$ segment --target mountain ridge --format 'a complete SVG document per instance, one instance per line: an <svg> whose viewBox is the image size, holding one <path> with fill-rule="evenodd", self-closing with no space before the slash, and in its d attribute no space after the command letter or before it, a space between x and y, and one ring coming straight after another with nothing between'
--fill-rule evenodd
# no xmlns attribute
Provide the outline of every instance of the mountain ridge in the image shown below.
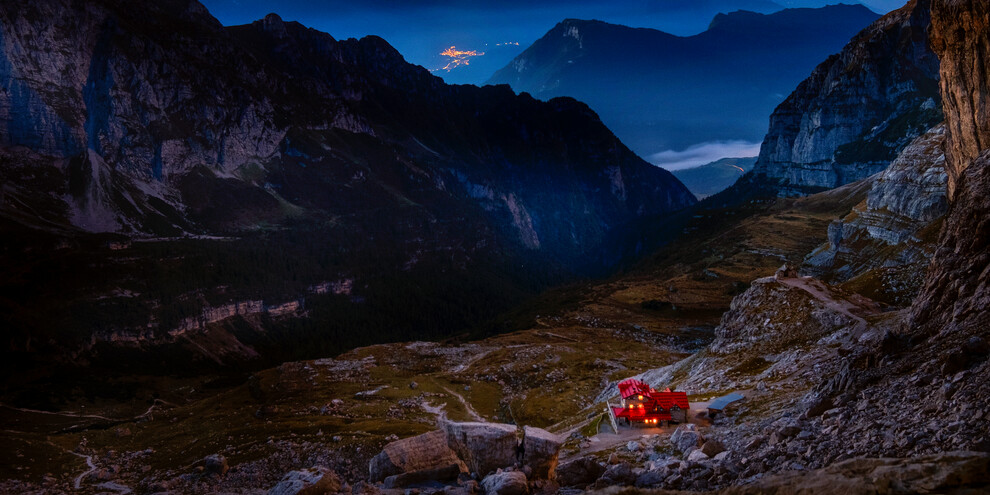
<svg viewBox="0 0 990 495"><path fill-rule="evenodd" d="M854 37L842 51L823 62L773 111L757 164L749 177L782 195L815 192L856 181L882 171L909 142L940 122L943 117L938 95L938 60L928 46L927 31L931 17L924 7L928 3L911 1L904 7L885 16Z"/></svg>
<svg viewBox="0 0 990 495"><path fill-rule="evenodd" d="M8 233L6 266L38 276L6 281L4 305L12 308L11 350L24 350L33 339L57 354L75 346L92 349L91 333L111 336L99 343L145 351L164 342L200 356L195 344L167 336L183 321L219 308L262 300L271 305L305 298L306 304L284 321L237 314L201 329L256 340L270 352L278 340L257 336L267 329L305 325L305 335L341 350L356 343L344 328L325 331L330 307L351 308L373 332L357 333L357 340L404 338L462 332L550 283L605 269L626 249L611 238L631 223L692 205L696 199L672 175L641 160L620 142L585 104L566 97L545 102L514 94L508 87L448 86L423 68L409 64L381 37L342 40L272 15L249 25L224 28L196 1L169 1L145 9L139 3L111 0L83 4L48 0L41 2L6 2L0 10L0 80L10 91L0 93L0 148L4 185L0 212ZM29 253L33 243L70 246L64 258L87 260L64 268L68 295L51 300L47 265L65 262ZM351 295L309 294L308 287L341 280L353 281ZM409 286L414 315L391 301L396 286ZM146 271L157 258L166 260L156 278L131 277L128 270ZM72 317L79 312L107 315L106 323ZM186 255L177 258L167 255L166 245ZM236 330L246 319L251 330Z"/></svg>
<svg viewBox="0 0 990 495"><path fill-rule="evenodd" d="M698 142L746 139L756 142L765 132L765 116L824 56L840 49L854 34L879 16L862 6L833 6L820 9L783 10L772 14L736 13L717 18L715 25L724 27L684 37L648 28L633 28L597 21L566 20L558 24L505 67L495 73L487 83L506 83L518 92L527 92L539 98L566 95L588 102L629 146L644 157L669 149L683 149ZM770 73L762 67L777 67Z"/></svg>

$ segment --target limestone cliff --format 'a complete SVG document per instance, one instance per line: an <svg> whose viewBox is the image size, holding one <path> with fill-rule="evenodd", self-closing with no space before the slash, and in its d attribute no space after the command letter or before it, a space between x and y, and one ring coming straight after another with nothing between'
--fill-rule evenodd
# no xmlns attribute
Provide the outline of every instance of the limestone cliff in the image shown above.
<svg viewBox="0 0 990 495"><path fill-rule="evenodd" d="M988 3L978 0L938 0L933 3L933 44L942 60L942 90L947 119L946 158L952 202L927 279L914 309L912 329L939 335L941 341L949 342L972 338L986 338L990 314L987 309L990 298L990 152L990 105L986 95L990 93L990 29ZM946 348L947 356L956 352Z"/></svg>
<svg viewBox="0 0 990 495"><path fill-rule="evenodd" d="M939 126L920 137L906 147L887 169L869 180L872 184L867 199L844 218L829 225L828 241L806 257L801 271L834 283L851 281L850 285L869 297L900 306L908 306L918 292L935 245L938 223L947 208L946 191L946 177L942 147L944 140L944 126Z"/></svg>
<svg viewBox="0 0 990 495"><path fill-rule="evenodd" d="M695 197L673 176L634 155L584 103L566 97L542 102L504 86L451 86L405 59L384 40L375 36L342 40L273 15L244 26L224 27L195 0L140 1L124 0L13 0L0 2L0 226L4 243L0 271L32 274L5 279L0 306L11 309L9 349L78 347L96 332L139 338L191 324L208 308L228 307L244 300L293 301L322 280L357 279L351 297L309 297L302 325L310 325L311 343L271 337L272 348L288 340L310 353L326 337L325 328L340 319L329 308L338 303L359 316L337 335L361 338L331 351L388 339L412 339L463 331L539 290L569 277L604 270L638 243L625 231L639 222L695 204ZM104 247L133 238L153 241L118 251ZM257 328L277 327L268 310ZM162 273L147 277L148 267L162 267ZM194 243L187 256L173 255ZM275 313L303 314L284 307ZM223 321L237 325L241 314Z"/></svg>
<svg viewBox="0 0 990 495"><path fill-rule="evenodd" d="M772 114L769 128L751 178L768 184L781 195L805 194L839 186L865 178L885 169L901 149L942 119L938 99L938 60L928 47L928 0L917 0L883 17L854 37L842 51L823 62Z"/></svg>
<svg viewBox="0 0 990 495"><path fill-rule="evenodd" d="M947 115L951 115L946 141L950 197L952 197L964 171L981 153L990 147L990 103L987 90L990 85L990 74L986 69L990 52L990 40L987 36L990 8L986 2L956 0L933 2L932 15L931 45L941 59L941 86L943 106Z"/></svg>
<svg viewBox="0 0 990 495"><path fill-rule="evenodd" d="M428 222L431 216L450 216L445 212L475 210L483 221L529 249L581 248L604 240L606 232L639 217L679 209L695 199L676 179L635 156L618 141L586 106L568 99L543 102L512 94L508 88L451 87L404 59L380 37L344 41L272 15L250 25L224 28L197 1L133 2L110 0L80 3L49 0L3 2L0 20L0 146L26 156L39 156L64 174L42 191L22 186L25 179L7 170L12 189L29 203L45 192L60 195L70 215L62 222L88 231L148 234L213 233L284 221L287 210L346 216L370 206L424 205L429 214L414 214L410 222ZM467 192L474 186L491 188L495 200L474 197ZM462 203L465 208L437 207L443 202ZM25 161L12 155L10 169ZM589 218L563 217L570 211ZM407 237L427 237L421 230ZM539 183L538 191L523 190Z"/></svg>

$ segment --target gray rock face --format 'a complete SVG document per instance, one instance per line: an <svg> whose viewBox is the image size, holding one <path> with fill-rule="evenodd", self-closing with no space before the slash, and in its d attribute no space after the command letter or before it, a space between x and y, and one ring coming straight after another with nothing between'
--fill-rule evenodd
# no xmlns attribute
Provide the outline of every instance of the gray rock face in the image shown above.
<svg viewBox="0 0 990 495"><path fill-rule="evenodd" d="M856 36L841 52L822 63L772 114L770 126L752 175L775 185L782 195L804 194L844 185L870 176L886 168L899 150L942 119L938 101L938 61L929 48L926 31L930 22L927 0L920 0L885 16Z"/></svg>
<svg viewBox="0 0 990 495"><path fill-rule="evenodd" d="M944 126L940 125L914 141L902 151L886 170L871 179L872 185L866 201L858 206L844 219L835 221L829 226L827 242L806 257L802 272L833 282L844 282L860 276L864 285L872 283L873 287L863 293L871 298L898 305L908 305L917 293L934 247L934 233L923 235L927 228L947 211L945 162L942 148L944 141Z"/></svg>
<svg viewBox="0 0 990 495"><path fill-rule="evenodd" d="M336 493L341 489L341 483L336 474L324 468L313 468L289 472L282 478L276 486L269 490L268 495L320 495Z"/></svg>
<svg viewBox="0 0 990 495"><path fill-rule="evenodd" d="M484 476L499 469L511 466L517 462L516 455L517 439L516 426L506 424L469 422L465 423L446 422L444 427L447 443L454 453L465 462L470 471Z"/></svg>
<svg viewBox="0 0 990 495"><path fill-rule="evenodd" d="M502 472L500 471L487 476L482 480L481 485L483 492L487 495L525 495L529 493L529 489L526 476L520 471L514 471Z"/></svg>
<svg viewBox="0 0 990 495"><path fill-rule="evenodd" d="M990 26L987 3L973 0L939 0L933 3L933 45L942 59L943 97L946 106L947 140L946 145L950 194L953 204L939 238L939 246L923 288L913 309L913 330L938 336L937 343L947 347L945 358L947 362L971 336L985 337L990 314L987 310L990 300L990 274L988 254L990 247L990 225L987 221L990 210L990 120L990 57Z"/></svg>
<svg viewBox="0 0 990 495"><path fill-rule="evenodd" d="M949 179L948 189L950 198L955 196L955 191L964 171L990 144L990 104L986 92L990 84L990 75L987 71L987 62L990 58L990 41L987 37L987 19L990 14L990 4L977 0L934 0L932 4L932 16L931 45L940 57L941 91L948 124L946 144Z"/></svg>
<svg viewBox="0 0 990 495"><path fill-rule="evenodd" d="M539 479L554 479L556 472L559 452L562 444L557 436L542 429L526 426L524 430L524 453L523 464L532 469L532 477Z"/></svg>
<svg viewBox="0 0 990 495"><path fill-rule="evenodd" d="M466 466L447 445L447 435L441 431L434 431L420 435L395 441L386 445L380 453L369 461L369 479L374 482L383 481L388 477L425 471L432 473L437 470L449 470L454 465L453 476L456 477L458 472L467 471ZM436 478L442 473L438 472L431 477Z"/></svg>
<svg viewBox="0 0 990 495"><path fill-rule="evenodd" d="M722 443L715 439L709 439L704 442L701 448L701 450L706 456L714 458L717 455L725 451L726 449Z"/></svg>
<svg viewBox="0 0 990 495"><path fill-rule="evenodd" d="M228 84L213 84L215 62L236 56L240 63L255 65L239 56L235 49L218 44L206 45L198 58L172 61L152 37L131 38L132 46L120 41L136 34L124 30L120 12L100 3L88 3L85 15L65 16L66 6L56 2L12 2L0 12L0 81L13 90L0 95L1 144L24 145L53 156L69 157L91 148L116 166L150 176L180 173L200 163L231 171L250 160L271 155L286 132L274 124L274 112L270 97L244 92L244 86L256 86L269 76L255 67L230 73ZM148 18L172 21L191 30L217 29L217 22L190 3L186 11L177 11L155 4L132 6ZM217 136L213 139L191 140L193 129L202 136ZM208 94L200 90L208 83L212 89ZM40 50L32 43L44 43L47 49ZM137 44L139 53L130 52Z"/></svg>
<svg viewBox="0 0 990 495"><path fill-rule="evenodd" d="M607 217L621 210L628 218L678 209L696 200L673 176L643 161L619 143L587 107L572 100L553 103L519 99L509 89L450 88L424 70L408 63L380 37L338 41L331 36L273 16L246 26L226 29L197 2L72 2L68 0L11 0L0 5L0 92L0 148L22 146L49 159L49 166L65 170L65 160L82 160L99 187L78 198L81 210L98 199L106 211L102 223L74 221L90 230L147 231L153 229L134 217L158 211L151 196L172 206L180 216L197 209L196 198L179 198L183 179L196 172L249 189L277 209L276 195L300 208L328 207L325 188L317 198L272 180L288 166L333 168L343 177L309 177L308 182L367 188L377 180L376 171L349 167L365 159L343 159L348 146L372 163L369 152L398 146L423 184L408 187L430 195L455 196L487 212L529 249L545 249L562 241L578 247L620 222ZM532 115L544 116L569 107L598 125L578 125L575 130L598 132L604 141L587 137L572 142L575 156L547 161L538 150L552 150L534 142L549 137L534 120L518 127L527 129L502 144L481 146L496 154L482 158L463 137L473 135L491 137L497 134L481 129L486 111L479 106L467 111L474 130L462 125L450 101L494 101L502 97L543 107ZM594 164L585 178L597 183L593 187L540 188L539 196L550 190L611 191L604 195L590 193L585 199L611 204L572 210L604 215L594 229L578 233L546 230L561 208L542 209L545 202L522 192L518 185L537 182L520 176L500 178L491 171L524 164L557 162L561 172L574 173L578 154ZM346 136L343 145L304 142L310 134L356 136L367 144L359 146ZM491 113L502 129L510 119L526 114L496 103ZM447 142L432 142L426 135L459 136ZM524 157L507 149L526 140ZM422 114L423 108L438 108L437 119ZM468 165L484 162L484 174ZM379 111L382 105L393 107L388 116ZM435 124L453 131L425 130ZM587 223L564 221L569 229ZM399 128L418 129L418 138ZM424 204L423 198L412 193L412 202Z"/></svg>

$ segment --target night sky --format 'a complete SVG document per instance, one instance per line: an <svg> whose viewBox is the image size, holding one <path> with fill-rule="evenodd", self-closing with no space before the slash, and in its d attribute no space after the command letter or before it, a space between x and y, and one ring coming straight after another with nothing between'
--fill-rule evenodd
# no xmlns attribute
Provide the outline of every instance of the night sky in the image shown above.
<svg viewBox="0 0 990 495"><path fill-rule="evenodd" d="M838 0L641 0L611 2L598 0L546 1L518 0L481 1L447 0L287 0L200 0L225 25L247 24L273 11L287 21L294 20L328 33L339 39L375 34L385 39L401 52L408 61L423 66L452 83L481 83L564 18L595 19L637 27L650 27L681 35L695 34L704 30L716 13L742 9L771 12L782 7L819 7ZM451 60L439 54L451 46L456 46L457 50L482 52L486 55L471 58L469 67L460 67L449 72L439 70ZM874 12L885 13L903 5L907 0L862 0Z"/></svg>

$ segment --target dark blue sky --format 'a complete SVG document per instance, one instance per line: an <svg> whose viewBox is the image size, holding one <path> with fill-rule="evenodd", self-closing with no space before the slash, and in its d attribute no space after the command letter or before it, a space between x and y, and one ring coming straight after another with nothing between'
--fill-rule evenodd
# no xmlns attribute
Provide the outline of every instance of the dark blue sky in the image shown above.
<svg viewBox="0 0 990 495"><path fill-rule="evenodd" d="M519 0L479 1L449 0L285 0L277 2L266 0L200 0L225 25L245 24L261 18L269 12L278 13L284 20L295 20L341 39L375 34L385 39L400 51L408 61L421 65L452 83L481 83L564 18L595 19L638 27L650 27L681 35L688 35L703 31L716 13L741 9L769 12L785 7L818 7L839 0L633 0L614 2L598 0L544 1ZM449 60L439 54L451 45L460 50L475 50L486 55L470 58L470 66L447 72L440 70ZM907 0L862 0L863 4L881 14L904 5Z"/></svg>

